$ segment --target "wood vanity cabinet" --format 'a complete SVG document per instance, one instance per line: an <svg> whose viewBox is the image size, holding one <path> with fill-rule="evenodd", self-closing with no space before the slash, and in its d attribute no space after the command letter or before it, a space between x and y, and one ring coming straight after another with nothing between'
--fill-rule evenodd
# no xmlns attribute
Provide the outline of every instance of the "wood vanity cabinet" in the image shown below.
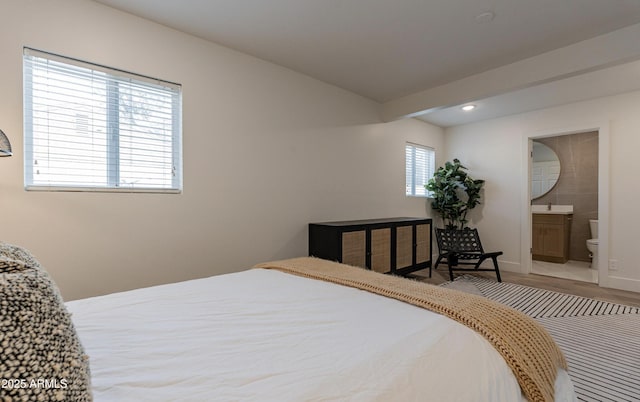
<svg viewBox="0 0 640 402"><path fill-rule="evenodd" d="M384 273L390 273L405 274L431 266L431 230L432 220L423 218L386 218L379 219L315 223L309 223L309 255L342 263L361 267Z"/></svg>
<svg viewBox="0 0 640 402"><path fill-rule="evenodd" d="M532 216L532 259L557 263L566 263L569 259L569 249L571 228L572 214L534 214Z"/></svg>

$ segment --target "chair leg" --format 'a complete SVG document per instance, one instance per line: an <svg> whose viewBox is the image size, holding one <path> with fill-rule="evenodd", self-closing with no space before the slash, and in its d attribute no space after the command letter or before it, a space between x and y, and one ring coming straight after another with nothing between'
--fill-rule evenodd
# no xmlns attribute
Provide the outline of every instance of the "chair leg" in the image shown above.
<svg viewBox="0 0 640 402"><path fill-rule="evenodd" d="M434 269L437 269L442 259L442 255L439 255L436 260L434 267Z"/></svg>
<svg viewBox="0 0 640 402"><path fill-rule="evenodd" d="M497 257L492 257L493 262L495 269L497 280L497 281L502 283L497 260Z"/></svg>
<svg viewBox="0 0 640 402"><path fill-rule="evenodd" d="M448 261L448 266L450 278L450 281L454 281L454 277L453 272L452 265L449 259L447 259Z"/></svg>

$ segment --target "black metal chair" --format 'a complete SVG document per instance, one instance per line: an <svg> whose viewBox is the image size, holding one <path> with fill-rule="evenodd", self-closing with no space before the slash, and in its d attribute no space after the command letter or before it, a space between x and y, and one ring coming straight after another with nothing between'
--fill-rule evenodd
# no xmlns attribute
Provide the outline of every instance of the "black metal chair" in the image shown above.
<svg viewBox="0 0 640 402"><path fill-rule="evenodd" d="M441 262L446 262L449 270L450 280L454 281L453 271L495 271L498 283L502 281L500 275L497 258L504 253L501 251L485 253L483 249L478 233L477 229L442 229L436 228L436 236L439 249L439 254L434 267L436 270ZM480 268L480 265L489 258L493 261L494 268ZM472 266L466 268L463 266Z"/></svg>

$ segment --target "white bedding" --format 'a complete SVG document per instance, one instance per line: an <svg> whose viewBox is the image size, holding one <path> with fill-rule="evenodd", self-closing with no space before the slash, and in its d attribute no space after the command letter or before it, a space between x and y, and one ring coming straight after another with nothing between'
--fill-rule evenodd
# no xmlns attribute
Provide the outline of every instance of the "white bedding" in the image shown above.
<svg viewBox="0 0 640 402"><path fill-rule="evenodd" d="M269 270L256 269L242 272L75 301L67 303L81 340L90 358L94 401L438 401L518 401L523 399L515 378L502 358L487 341L470 329L447 318L414 306L359 290ZM556 382L556 401L574 401L575 397L567 372L561 371Z"/></svg>

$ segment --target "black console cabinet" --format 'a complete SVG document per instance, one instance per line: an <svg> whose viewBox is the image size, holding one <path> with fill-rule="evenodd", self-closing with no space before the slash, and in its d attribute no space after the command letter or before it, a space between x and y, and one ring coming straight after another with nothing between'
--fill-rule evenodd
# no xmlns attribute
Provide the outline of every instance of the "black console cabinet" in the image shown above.
<svg viewBox="0 0 640 402"><path fill-rule="evenodd" d="M383 273L406 274L420 269L431 268L432 220L427 218L416 218L401 217L391 218L332 222L309 223L309 255L342 263L366 268Z"/></svg>

